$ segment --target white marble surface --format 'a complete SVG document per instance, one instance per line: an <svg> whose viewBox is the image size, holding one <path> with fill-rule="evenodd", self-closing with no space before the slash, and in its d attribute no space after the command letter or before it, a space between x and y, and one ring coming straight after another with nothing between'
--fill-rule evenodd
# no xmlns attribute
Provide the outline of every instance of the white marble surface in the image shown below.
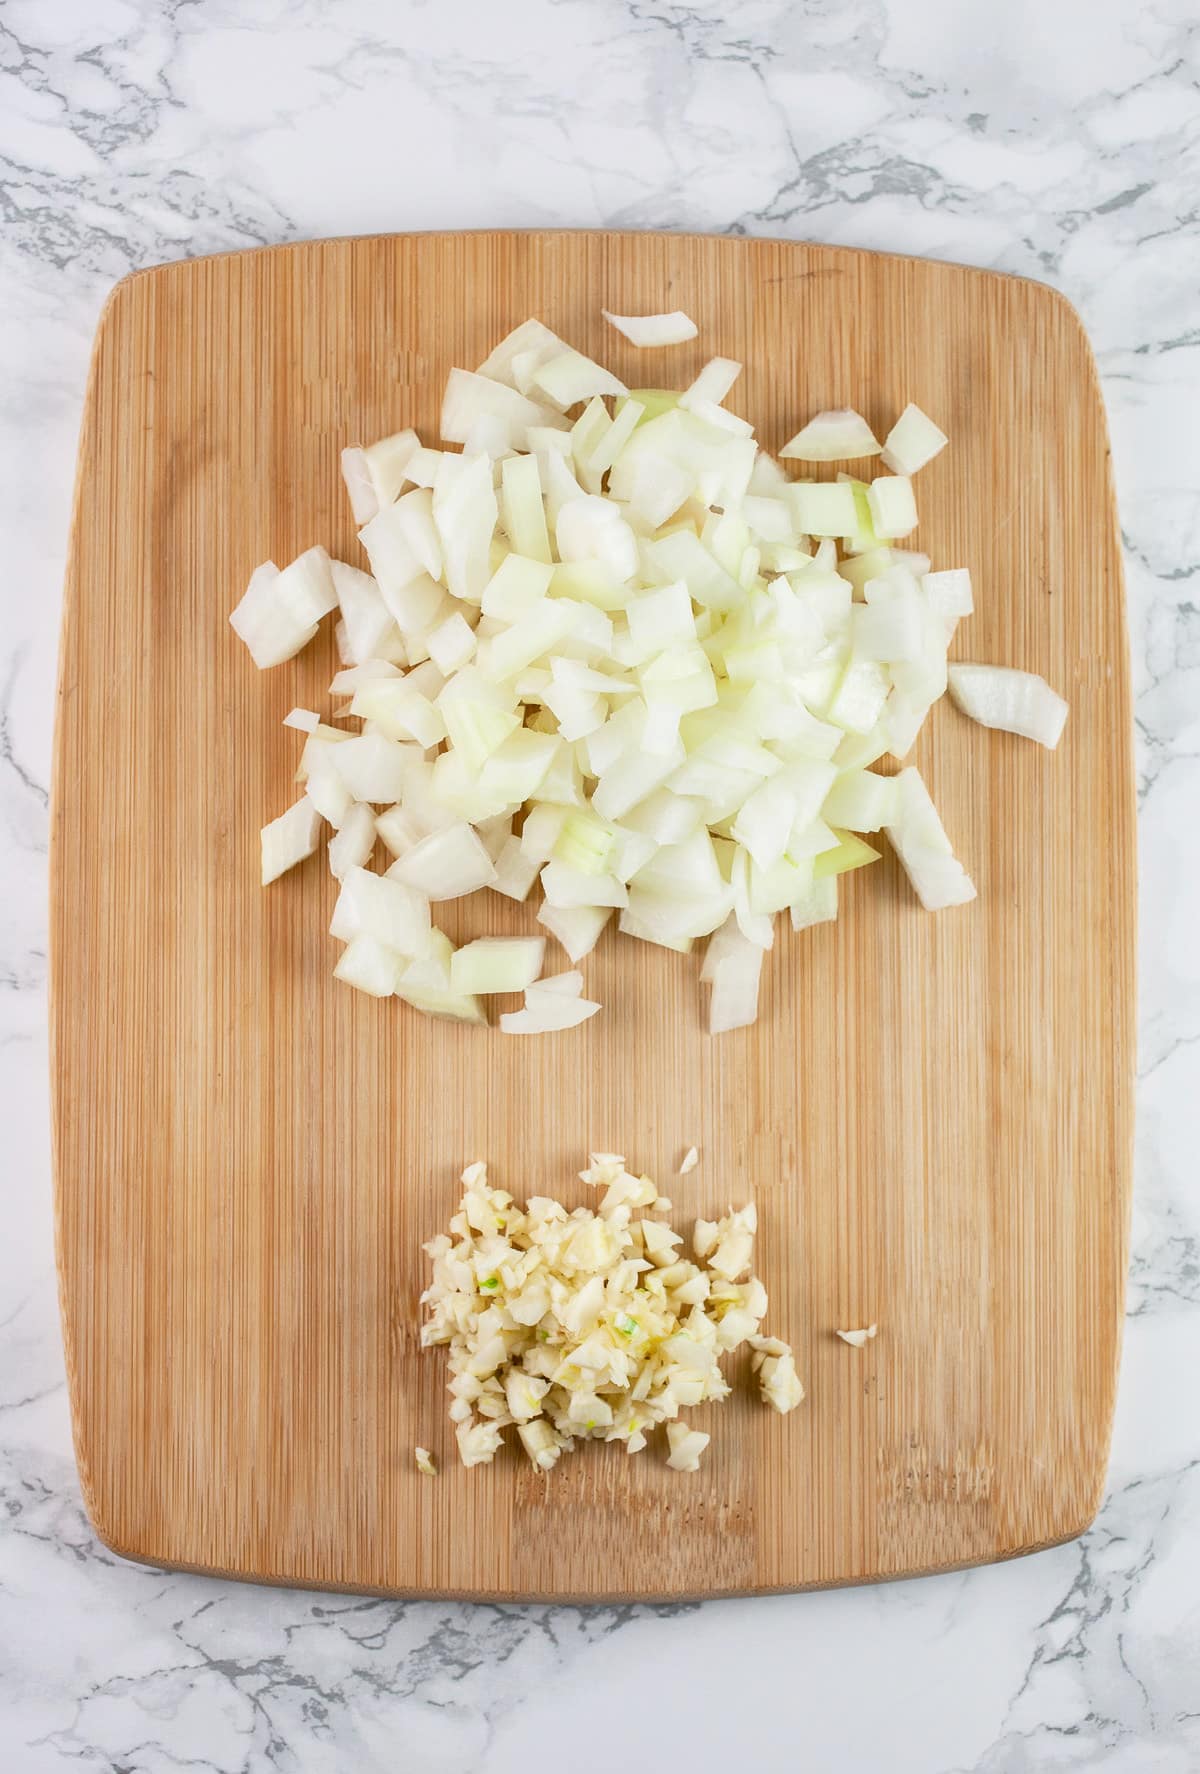
<svg viewBox="0 0 1200 1774"><path fill-rule="evenodd" d="M1200 953L1193 887L1200 851L1200 26L1194 0L727 0L693 6L645 0L3 0L0 20L0 532L5 537L0 638L0 1101L5 1149L0 1288L0 1767L14 1774L68 1769L508 1774L562 1753L578 1774L629 1762L638 1745L700 1771L745 1761L765 1774L1003 1774L1055 1768L1181 1774L1200 1766L1200 1109ZM326 233L488 224L659 227L778 234L949 257L1046 278L1077 302L1092 333L1109 402L1128 566L1142 802L1142 1077L1130 1314L1108 1504L1084 1541L1001 1568L879 1589L679 1609L565 1610L396 1604L264 1591L138 1570L98 1547L82 1515L70 1447L52 1264L45 1000L47 799L57 618L76 435L90 337L107 288L129 269L180 256ZM670 1702L647 1701L647 1669Z"/></svg>

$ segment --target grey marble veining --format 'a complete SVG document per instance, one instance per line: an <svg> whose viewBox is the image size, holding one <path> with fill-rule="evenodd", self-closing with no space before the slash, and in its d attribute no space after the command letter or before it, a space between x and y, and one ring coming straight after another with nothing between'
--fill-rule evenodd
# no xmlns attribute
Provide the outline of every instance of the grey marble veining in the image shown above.
<svg viewBox="0 0 1200 1774"><path fill-rule="evenodd" d="M663 0L396 0L4 0L0 7L0 509L6 553L0 645L0 1108L7 1137L0 1271L0 1766L14 1774L86 1769L507 1774L562 1754L582 1774L646 1753L704 1770L744 1759L764 1774L1017 1774L1050 1768L1183 1774L1200 1766L1200 1141L1200 948L1194 911L1200 842L1200 25L1193 0L829 1L679 5ZM70 1449L51 1255L45 996L47 791L59 596L76 436L90 338L107 288L130 269L181 256L327 233L486 225L661 227L785 235L952 258L1041 277L1069 294L1090 327L1109 405L1127 558L1137 713L1143 903L1138 1169L1129 1323L1108 1503L1084 1540L1004 1567L878 1589L689 1608L570 1610L389 1603L242 1588L124 1565L96 1543L82 1515ZM648 1673L674 1705L646 1705Z"/></svg>

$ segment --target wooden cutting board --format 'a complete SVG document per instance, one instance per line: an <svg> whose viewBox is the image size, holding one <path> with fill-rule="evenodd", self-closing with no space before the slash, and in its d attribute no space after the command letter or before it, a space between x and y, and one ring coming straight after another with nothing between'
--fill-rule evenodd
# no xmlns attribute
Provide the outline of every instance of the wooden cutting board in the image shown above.
<svg viewBox="0 0 1200 1774"><path fill-rule="evenodd" d="M1118 1356L1130 1170L1135 865L1126 633L1105 424L1090 350L1073 309L1048 287L969 269L789 243L663 236L487 233L336 240L176 264L133 276L115 290L99 329L84 420L63 639L53 825L53 1002L58 1248L78 1459L88 1510L106 1544L140 1561L271 1581L436 1595L597 1599L708 1595L863 1581L1001 1558L1078 1534L1101 1499ZM258 674L226 622L253 565L319 543L361 560L338 472L339 449L413 423L434 441L443 379L532 312L633 383L683 385L713 353L745 361L733 401L773 450L814 410L854 404L881 434L909 398L935 416L953 443L919 478L920 542L940 565L970 565L979 605L953 652L1042 671L1072 705L1056 755L938 708L915 752L980 896L936 917L920 911L891 857L847 880L838 924L776 941L756 1027L711 1041L703 1031L698 962L607 933L584 973L605 1011L573 1033L529 1041L433 1022L333 982L332 883L320 856L264 893L258 886L258 828L290 803L300 738L279 724L293 703L326 707L332 636L276 672ZM459 1470L445 1410L443 1355L418 1349L421 1242L446 1224L463 1162L483 1155L510 1189L584 1195L574 1176L590 1146L617 1150L664 1181L693 1142L702 1162L668 1189L685 1219L755 1197L772 1329L794 1342L809 1401L782 1421L749 1394L698 1415L714 1441L696 1477L608 1446L585 1448L545 1481L510 1451L489 1469ZM600 320L601 305L626 313L684 307L701 328L692 345L638 354ZM532 928L533 912L485 894L456 909L451 934ZM833 1333L871 1320L880 1334L858 1353ZM440 1455L436 1482L414 1471L416 1442Z"/></svg>

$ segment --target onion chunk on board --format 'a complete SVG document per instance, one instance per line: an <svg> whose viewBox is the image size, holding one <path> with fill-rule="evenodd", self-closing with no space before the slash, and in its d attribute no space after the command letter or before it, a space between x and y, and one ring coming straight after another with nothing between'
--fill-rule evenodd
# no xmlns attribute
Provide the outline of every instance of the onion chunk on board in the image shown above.
<svg viewBox="0 0 1200 1774"><path fill-rule="evenodd" d="M574 963L585 963L606 928L686 957L701 942L710 1033L731 1034L757 1019L764 960L783 912L799 934L838 918L838 877L878 859L863 834L886 832L924 908L941 911L976 897L919 773L882 762L904 762L946 690L973 720L1056 746L1068 707L1039 676L1002 667L949 662L948 648L975 605L969 572L903 545L919 521L914 475L946 447L946 434L910 402L880 443L856 410L818 412L782 447L799 480L759 448L750 423L723 406L743 366L721 355L683 366L675 388L633 387L533 317L509 332L476 369L450 369L435 448L403 425L376 442L343 450L342 464L365 564L334 562L318 543L284 567L258 566L229 621L262 670L289 661L336 611L335 715L296 706L284 722L304 734L300 801L262 830L264 885L313 854L327 822L330 871L341 884L330 933L345 946L335 975L359 990L468 1023L485 1022L488 996L523 992L523 1006L498 1015L503 1034L568 1033L600 1012L577 970L540 980L548 932ZM430 906L487 890L529 907L523 935L453 943L432 921ZM632 347L683 345L698 333L684 312L628 316L602 312ZM793 1384L778 1353L759 1349L759 1368L782 1399ZM879 455L882 472L860 480L824 465ZM378 839L392 856L385 875L372 866ZM676 1450L690 1464L695 1439Z"/></svg>

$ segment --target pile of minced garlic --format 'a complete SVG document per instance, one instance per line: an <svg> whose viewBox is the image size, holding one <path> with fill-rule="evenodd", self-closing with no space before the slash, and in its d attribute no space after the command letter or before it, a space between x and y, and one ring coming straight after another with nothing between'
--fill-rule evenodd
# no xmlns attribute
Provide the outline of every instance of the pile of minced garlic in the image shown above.
<svg viewBox="0 0 1200 1774"><path fill-rule="evenodd" d="M783 1415L805 1397L788 1344L758 1334L769 1303L764 1286L751 1270L757 1215L753 1204L694 1224L691 1259L682 1253L683 1237L662 1220L634 1215L671 1209L648 1176L633 1176L619 1155L596 1152L580 1180L604 1191L598 1207L569 1210L550 1196L532 1196L522 1211L506 1191L489 1187L486 1164L476 1161L463 1172L464 1195L449 1230L425 1244L434 1276L422 1299L430 1314L422 1329L423 1345L449 1345L451 1411L463 1465L490 1463L511 1424L536 1469L547 1471L581 1438L623 1441L631 1454L642 1450L655 1426L665 1423L670 1467L694 1472L711 1437L680 1420L683 1409L729 1395L720 1357L748 1342L762 1399Z"/></svg>

